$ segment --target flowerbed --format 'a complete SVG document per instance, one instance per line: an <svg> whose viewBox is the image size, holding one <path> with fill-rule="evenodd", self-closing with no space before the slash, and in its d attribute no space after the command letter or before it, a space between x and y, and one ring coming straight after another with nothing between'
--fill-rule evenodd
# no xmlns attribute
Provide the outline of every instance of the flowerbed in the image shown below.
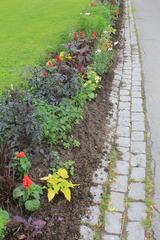
<svg viewBox="0 0 160 240"><path fill-rule="evenodd" d="M105 74L113 63L114 51L114 47L118 44L112 42L113 37L116 32L114 25L119 13L118 5L114 3L91 2L86 12L81 13L81 19L78 26L77 31L69 34L68 43L64 44L62 48L59 52L51 53L45 65L37 68L33 70L32 75L28 82L24 84L22 89L11 89L10 91L4 92L0 100L0 137L1 157L0 162L1 166L0 171L0 195L1 207L9 212L10 218L5 235L5 239L25 239L78 239L77 226L76 231L70 232L68 237L68 229L59 227L67 220L61 215L63 210L76 203L81 198L86 197L86 193L83 194L82 186L83 182L79 177L83 175L89 179L88 182L91 182L91 170L88 177L83 171L88 171L82 163L80 168L76 166L76 162L73 155L71 159L67 158L84 145L74 134L73 129L85 119L86 106L88 102L94 103L98 91L105 94L102 88L101 76ZM48 215L42 213L44 208ZM94 169L97 165L95 160L95 165L91 167ZM56 210L59 209L59 216ZM2 229L2 235L5 229Z"/></svg>

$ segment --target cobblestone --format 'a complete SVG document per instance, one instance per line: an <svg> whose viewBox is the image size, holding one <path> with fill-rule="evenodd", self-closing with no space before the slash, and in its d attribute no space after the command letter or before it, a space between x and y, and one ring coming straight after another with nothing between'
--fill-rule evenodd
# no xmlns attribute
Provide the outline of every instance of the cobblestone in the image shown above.
<svg viewBox="0 0 160 240"><path fill-rule="evenodd" d="M100 212L99 206L95 206L97 205L93 206L90 206L86 214L82 219L82 222L85 223L92 225L97 225L99 220Z"/></svg>
<svg viewBox="0 0 160 240"><path fill-rule="evenodd" d="M111 190L117 192L122 192L126 193L127 192L128 184L128 178L129 177L125 176L118 175L116 179L112 184L111 186Z"/></svg>
<svg viewBox="0 0 160 240"><path fill-rule="evenodd" d="M128 193L129 198L130 198L136 201L137 199L137 201L140 200L144 201L145 199L145 190L144 183L131 183L129 187L129 195Z"/></svg>
<svg viewBox="0 0 160 240"><path fill-rule="evenodd" d="M131 170L131 179L133 179L135 181L142 181L145 177L145 169L141 167L133 167Z"/></svg>
<svg viewBox="0 0 160 240"><path fill-rule="evenodd" d="M120 213L112 213L108 212L110 213L106 213L105 220L106 221L105 230L107 233L116 234L120 234L121 232L121 226L122 214Z"/></svg>
<svg viewBox="0 0 160 240"><path fill-rule="evenodd" d="M103 240L120 240L120 237L118 236L113 235L109 235L103 234L102 239Z"/></svg>
<svg viewBox="0 0 160 240"><path fill-rule="evenodd" d="M129 171L129 163L124 161L117 161L115 170L117 174L128 175Z"/></svg>
<svg viewBox="0 0 160 240"><path fill-rule="evenodd" d="M142 131L132 131L131 136L131 140L134 141L144 141L144 132Z"/></svg>
<svg viewBox="0 0 160 240"><path fill-rule="evenodd" d="M139 166L140 167L144 167L145 169L146 165L146 156L147 155L143 154L134 155L132 153L131 158L131 166L138 167Z"/></svg>
<svg viewBox="0 0 160 240"><path fill-rule="evenodd" d="M146 149L145 151L145 142L136 142L132 141L131 144L131 152L135 154L140 154L145 153Z"/></svg>
<svg viewBox="0 0 160 240"><path fill-rule="evenodd" d="M137 239L140 240L144 240L145 238L145 233L144 228L140 222L130 222L129 224L128 222L127 231L127 240L133 240Z"/></svg>
<svg viewBox="0 0 160 240"><path fill-rule="evenodd" d="M110 198L110 204L113 209L115 209L115 211L122 212L125 210L125 202L124 204L125 200L125 195L124 193L112 192L111 191Z"/></svg>
<svg viewBox="0 0 160 240"><path fill-rule="evenodd" d="M128 219L131 221L138 221L142 222L146 217L146 207L144 203L138 202L133 202L129 204L128 213Z"/></svg>
<svg viewBox="0 0 160 240"><path fill-rule="evenodd" d="M98 185L96 186L92 186L90 190L91 193L93 197L93 202L96 204L100 204L101 200L101 196L103 192L103 190L102 185Z"/></svg>
<svg viewBox="0 0 160 240"><path fill-rule="evenodd" d="M80 240L93 240L94 233L93 233L92 229L84 225L81 225L80 230L80 236L81 234Z"/></svg>

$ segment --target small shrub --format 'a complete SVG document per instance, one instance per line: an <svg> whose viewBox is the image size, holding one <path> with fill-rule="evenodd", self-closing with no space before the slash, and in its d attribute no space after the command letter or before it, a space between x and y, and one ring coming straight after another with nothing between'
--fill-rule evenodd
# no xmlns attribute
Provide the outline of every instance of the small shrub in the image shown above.
<svg viewBox="0 0 160 240"><path fill-rule="evenodd" d="M45 70L45 72L43 68L38 68L34 70L32 78L29 81L29 87L31 92L34 96L36 98L45 101L50 104L54 105L60 103L63 99L68 98L70 98L76 95L76 94L79 90L81 86L79 79L79 77L77 74L75 69L64 62L61 62L58 67L54 67L50 72ZM50 67L51 65L53 63L50 63Z"/></svg>
<svg viewBox="0 0 160 240"><path fill-rule="evenodd" d="M4 92L0 100L0 145L3 145L4 142L9 142L11 147L18 148L25 148L26 146L30 146L40 142L41 138L41 130L39 125L34 115L34 110L32 104L32 99L30 95L28 93L15 90L11 90L10 92Z"/></svg>

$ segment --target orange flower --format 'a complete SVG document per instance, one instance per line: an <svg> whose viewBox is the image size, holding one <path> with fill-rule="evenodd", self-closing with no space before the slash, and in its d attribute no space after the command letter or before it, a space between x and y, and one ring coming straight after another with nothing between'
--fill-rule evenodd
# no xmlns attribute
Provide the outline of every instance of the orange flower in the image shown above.
<svg viewBox="0 0 160 240"><path fill-rule="evenodd" d="M54 66L54 65L51 60L49 60L46 65L49 67L49 68Z"/></svg>
<svg viewBox="0 0 160 240"><path fill-rule="evenodd" d="M24 175L23 180L23 188L26 189L32 185L32 180L26 175Z"/></svg>
<svg viewBox="0 0 160 240"><path fill-rule="evenodd" d="M26 157L26 156L24 152L20 152L16 154L17 159L18 158L22 158Z"/></svg>

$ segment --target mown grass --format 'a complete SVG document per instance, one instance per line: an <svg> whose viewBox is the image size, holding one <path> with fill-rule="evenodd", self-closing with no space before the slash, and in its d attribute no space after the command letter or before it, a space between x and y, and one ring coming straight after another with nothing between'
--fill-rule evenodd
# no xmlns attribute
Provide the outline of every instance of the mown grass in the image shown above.
<svg viewBox="0 0 160 240"><path fill-rule="evenodd" d="M79 13L84 9L90 1L88 0L25 0L1 0L0 3L0 92L4 86L8 86L12 83L16 84L20 79L19 75L26 71L27 67L36 65L41 62L47 52L51 51L60 41L61 34L70 30L72 26L76 24L80 15Z"/></svg>

